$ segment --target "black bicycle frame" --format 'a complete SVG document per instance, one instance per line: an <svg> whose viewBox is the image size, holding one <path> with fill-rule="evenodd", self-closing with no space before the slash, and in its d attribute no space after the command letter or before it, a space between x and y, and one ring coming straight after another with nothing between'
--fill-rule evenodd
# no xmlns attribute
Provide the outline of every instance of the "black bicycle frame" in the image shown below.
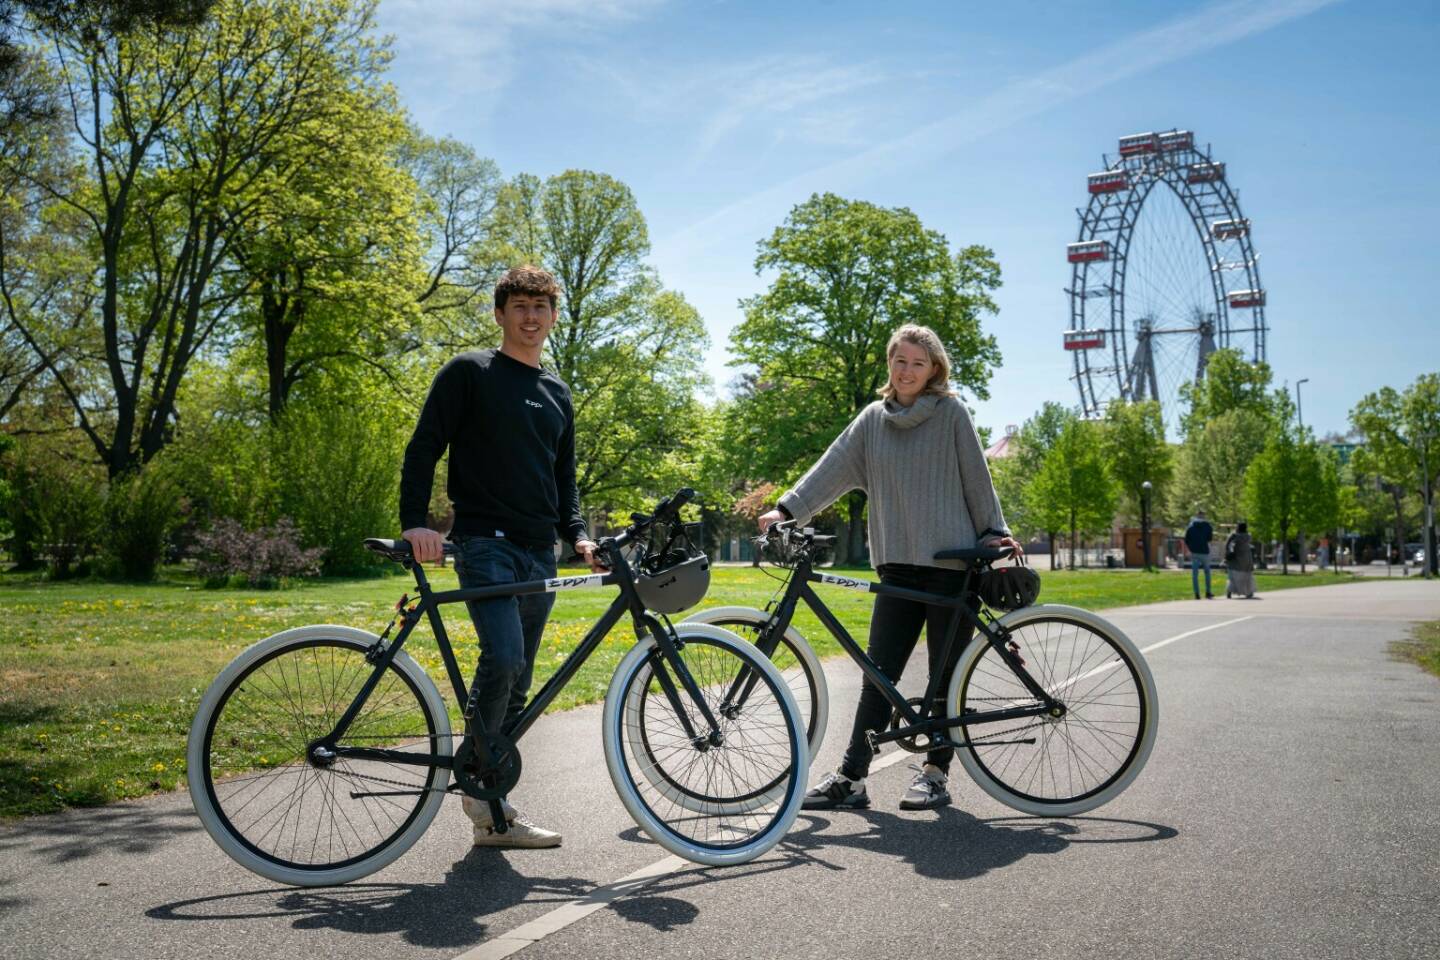
<svg viewBox="0 0 1440 960"><path fill-rule="evenodd" d="M791 623L800 600L804 602L905 722L892 730L871 732L873 745L926 734L930 735L973 724L1052 714L1062 706L1041 686L1025 668L1020 656L1010 649L1002 629L995 629L972 610L974 571L970 571L958 595L937 594L831 574L815 573L810 555L802 554L795 564L785 591L773 614L761 628L756 646L770 659ZM928 714L944 678L942 674L931 674L920 713L916 711L859 645L816 593L811 583L826 583L860 591L954 609L959 615L950 620L939 662L947 663L963 619L974 625L1040 705L967 713L958 717L933 717ZM738 677L725 701L737 700L743 703L755 683L755 677Z"/></svg>
<svg viewBox="0 0 1440 960"><path fill-rule="evenodd" d="M670 635L645 609L635 589L632 572L620 554L623 537L608 547L612 557L612 572L434 592L420 564L410 563L419 593L419 602L396 611L403 625L393 641L386 645L383 635L366 657L376 666L334 728L318 742L337 757L453 769L453 758L432 752L428 754L338 744L423 615L428 618L458 702L464 705L467 737L475 730L483 731L483 722L475 715L474 690L468 693L438 607L445 604L596 586L619 585L622 590L570 655L534 696L513 723L500 732L518 742L627 612L631 614L638 637L648 631L658 644L652 670L691 740L701 739L679 697L684 690L710 729L705 736L715 737L719 724L692 675L680 658ZM677 689L671 671L680 679Z"/></svg>

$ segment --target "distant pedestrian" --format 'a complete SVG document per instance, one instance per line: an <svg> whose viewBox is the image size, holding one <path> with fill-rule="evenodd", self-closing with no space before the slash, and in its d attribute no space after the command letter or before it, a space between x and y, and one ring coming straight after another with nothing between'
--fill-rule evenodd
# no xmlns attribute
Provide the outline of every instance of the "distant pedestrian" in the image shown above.
<svg viewBox="0 0 1440 960"><path fill-rule="evenodd" d="M1206 519L1204 510L1198 510L1187 527L1184 536L1184 540L1191 555L1192 583L1195 599L1200 599L1199 570L1204 569L1205 597L1209 599L1214 598L1211 589L1210 543L1213 538L1213 527Z"/></svg>
<svg viewBox="0 0 1440 960"><path fill-rule="evenodd" d="M1227 571L1227 581L1226 596L1242 595L1248 599L1253 598L1255 591L1254 569L1255 561L1253 544L1246 522L1241 521L1233 532L1227 539L1224 552Z"/></svg>

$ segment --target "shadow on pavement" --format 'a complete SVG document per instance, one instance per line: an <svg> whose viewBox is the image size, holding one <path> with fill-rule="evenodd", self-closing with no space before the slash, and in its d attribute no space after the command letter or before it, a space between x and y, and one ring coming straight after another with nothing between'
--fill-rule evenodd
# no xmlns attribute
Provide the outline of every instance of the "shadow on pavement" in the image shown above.
<svg viewBox="0 0 1440 960"><path fill-rule="evenodd" d="M90 808L73 812L29 817L7 824L0 832L0 852L22 850L55 864L66 864L82 860L99 853L148 853L173 840L177 835L201 829L194 814L188 807L164 809L155 804L118 804L101 808Z"/></svg>
<svg viewBox="0 0 1440 960"><path fill-rule="evenodd" d="M581 878L552 878L520 875L500 851L475 849L454 864L440 884L387 884L357 883L332 888L275 888L177 901L146 910L148 918L173 921L278 920L298 930L334 930L356 934L400 934L407 943L425 947L466 948L486 939L488 927L483 918L522 903L563 903L584 896L597 885Z"/></svg>
<svg viewBox="0 0 1440 960"><path fill-rule="evenodd" d="M841 825L853 818L869 824L865 832L819 832L832 825L832 821L816 814L803 813L780 846L787 854L833 869L845 869L822 859L825 849L848 848L894 857L912 865L920 876L949 880L972 879L1030 856L1058 853L1073 843L1122 843L1167 840L1179 835L1175 828L1146 822L1090 817L1047 819L1028 817L1007 817L984 820L954 807L941 807L929 817L900 816L886 811L868 810L842 814Z"/></svg>

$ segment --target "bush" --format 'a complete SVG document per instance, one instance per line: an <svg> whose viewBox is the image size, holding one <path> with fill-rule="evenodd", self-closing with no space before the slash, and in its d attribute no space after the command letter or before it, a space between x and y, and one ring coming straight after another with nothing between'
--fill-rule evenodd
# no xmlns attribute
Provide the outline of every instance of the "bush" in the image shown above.
<svg viewBox="0 0 1440 960"><path fill-rule="evenodd" d="M319 575L324 548L301 549L298 528L286 517L270 527L248 531L234 519L222 518L208 531L199 535L194 552L197 572L208 586L243 585L254 587L282 587L290 578Z"/></svg>
<svg viewBox="0 0 1440 960"><path fill-rule="evenodd" d="M409 422L379 404L362 400L348 404L334 400L291 404L274 434L273 474L280 513L294 518L307 543L325 548L324 574L352 574L372 570L384 561L362 547L363 538L384 535L396 527L400 462Z"/></svg>
<svg viewBox="0 0 1440 960"><path fill-rule="evenodd" d="M142 469L111 481L105 502L105 511L108 527L103 547L113 573L130 580L145 581L153 580L164 555L167 538L179 521L181 509L179 489L165 467L158 462L153 461Z"/></svg>

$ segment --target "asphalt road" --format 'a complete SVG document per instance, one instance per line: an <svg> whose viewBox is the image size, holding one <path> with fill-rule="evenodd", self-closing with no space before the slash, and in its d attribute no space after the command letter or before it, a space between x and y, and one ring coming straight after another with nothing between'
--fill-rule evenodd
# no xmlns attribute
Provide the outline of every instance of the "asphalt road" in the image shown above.
<svg viewBox="0 0 1440 960"><path fill-rule="evenodd" d="M989 799L956 768L953 808L908 814L895 809L911 772L898 762L871 775L872 811L803 815L784 844L754 864L717 871L675 862L636 831L613 793L600 751L597 706L548 717L525 738L525 778L514 800L533 818L566 834L560 851L472 850L458 802L449 803L428 834L395 865L357 884L319 891L278 887L233 865L199 828L184 794L0 825L0 958L370 957L402 958L565 957L875 957L1435 958L1440 946L1440 681L1386 654L1414 619L1440 619L1440 585L1398 579L1289 591L1250 601L1181 602L1108 613L1142 647L1208 627L1147 653L1160 692L1160 735L1147 769L1125 795L1089 816L1055 821L1019 816ZM858 671L845 660L827 662L832 696L831 733L814 769L825 770L838 760L858 692ZM616 881L656 865L658 876L615 886ZM923 662L915 662L908 680L923 687Z"/></svg>

